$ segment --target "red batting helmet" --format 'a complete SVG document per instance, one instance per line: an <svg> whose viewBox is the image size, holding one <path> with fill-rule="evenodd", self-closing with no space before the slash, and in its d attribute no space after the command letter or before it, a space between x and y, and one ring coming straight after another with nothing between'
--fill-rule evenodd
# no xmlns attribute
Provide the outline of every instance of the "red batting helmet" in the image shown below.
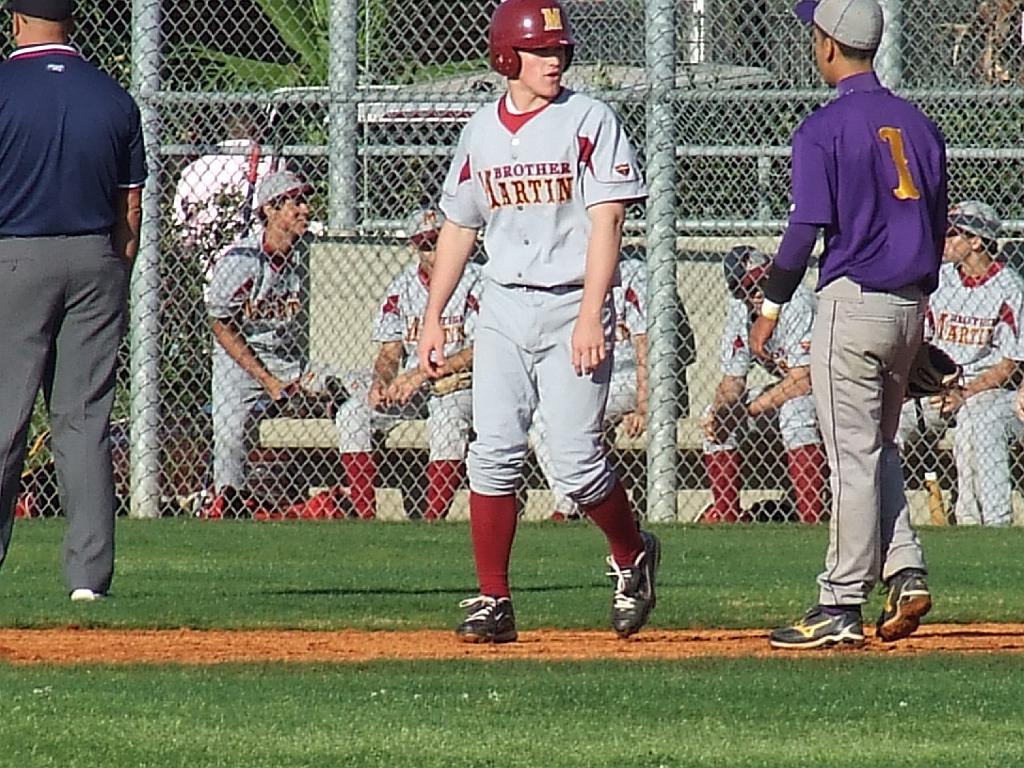
<svg viewBox="0 0 1024 768"><path fill-rule="evenodd" d="M558 0L505 0L498 5L492 16L489 34L490 62L493 69L503 76L514 78L518 77L521 64L517 49L532 50L564 45L566 52L565 70L571 63L575 42L567 14Z"/></svg>

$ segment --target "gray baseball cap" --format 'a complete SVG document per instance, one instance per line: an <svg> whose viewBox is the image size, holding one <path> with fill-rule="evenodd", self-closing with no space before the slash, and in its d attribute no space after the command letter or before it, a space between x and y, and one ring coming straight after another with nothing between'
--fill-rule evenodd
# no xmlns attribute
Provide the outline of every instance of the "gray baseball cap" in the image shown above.
<svg viewBox="0 0 1024 768"><path fill-rule="evenodd" d="M439 231L444 220L444 215L434 207L427 207L414 210L407 216L405 227L406 236L417 246L426 242L435 242L439 235Z"/></svg>
<svg viewBox="0 0 1024 768"><path fill-rule="evenodd" d="M803 0L796 5L794 10L797 16L807 24L814 24L830 37L839 42L859 50L871 51L877 49L880 43L884 24L882 9L876 0Z"/></svg>
<svg viewBox="0 0 1024 768"><path fill-rule="evenodd" d="M974 200L967 200L956 204L950 208L948 215L949 225L988 240L996 240L1000 233L1002 225L1001 220L993 207L985 203Z"/></svg>
<svg viewBox="0 0 1024 768"><path fill-rule="evenodd" d="M281 197L309 193L313 191L310 184L291 171L280 171L265 175L257 187L255 198L257 207L261 207Z"/></svg>

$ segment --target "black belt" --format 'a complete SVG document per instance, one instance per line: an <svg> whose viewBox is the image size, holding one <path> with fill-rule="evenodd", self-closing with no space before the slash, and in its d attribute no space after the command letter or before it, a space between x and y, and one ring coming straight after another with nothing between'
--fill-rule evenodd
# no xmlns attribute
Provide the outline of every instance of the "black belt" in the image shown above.
<svg viewBox="0 0 1024 768"><path fill-rule="evenodd" d="M504 287L515 290L536 291L560 295L584 289L582 284L557 285L553 286L539 286L520 284L506 284Z"/></svg>

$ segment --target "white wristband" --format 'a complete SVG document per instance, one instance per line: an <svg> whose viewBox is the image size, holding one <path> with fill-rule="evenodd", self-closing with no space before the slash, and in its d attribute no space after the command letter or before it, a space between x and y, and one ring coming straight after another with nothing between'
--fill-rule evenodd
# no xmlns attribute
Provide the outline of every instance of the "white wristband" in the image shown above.
<svg viewBox="0 0 1024 768"><path fill-rule="evenodd" d="M771 301L765 298L762 302L760 313L762 317L772 320L778 320L782 305Z"/></svg>

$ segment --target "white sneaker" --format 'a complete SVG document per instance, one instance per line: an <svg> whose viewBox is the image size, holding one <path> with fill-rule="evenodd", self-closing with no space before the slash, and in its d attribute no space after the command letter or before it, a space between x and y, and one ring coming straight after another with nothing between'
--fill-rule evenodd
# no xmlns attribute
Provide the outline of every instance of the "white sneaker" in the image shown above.
<svg viewBox="0 0 1024 768"><path fill-rule="evenodd" d="M72 591L70 595L70 600L73 602L92 602L102 600L105 596L103 593L97 592L87 588L79 588Z"/></svg>

